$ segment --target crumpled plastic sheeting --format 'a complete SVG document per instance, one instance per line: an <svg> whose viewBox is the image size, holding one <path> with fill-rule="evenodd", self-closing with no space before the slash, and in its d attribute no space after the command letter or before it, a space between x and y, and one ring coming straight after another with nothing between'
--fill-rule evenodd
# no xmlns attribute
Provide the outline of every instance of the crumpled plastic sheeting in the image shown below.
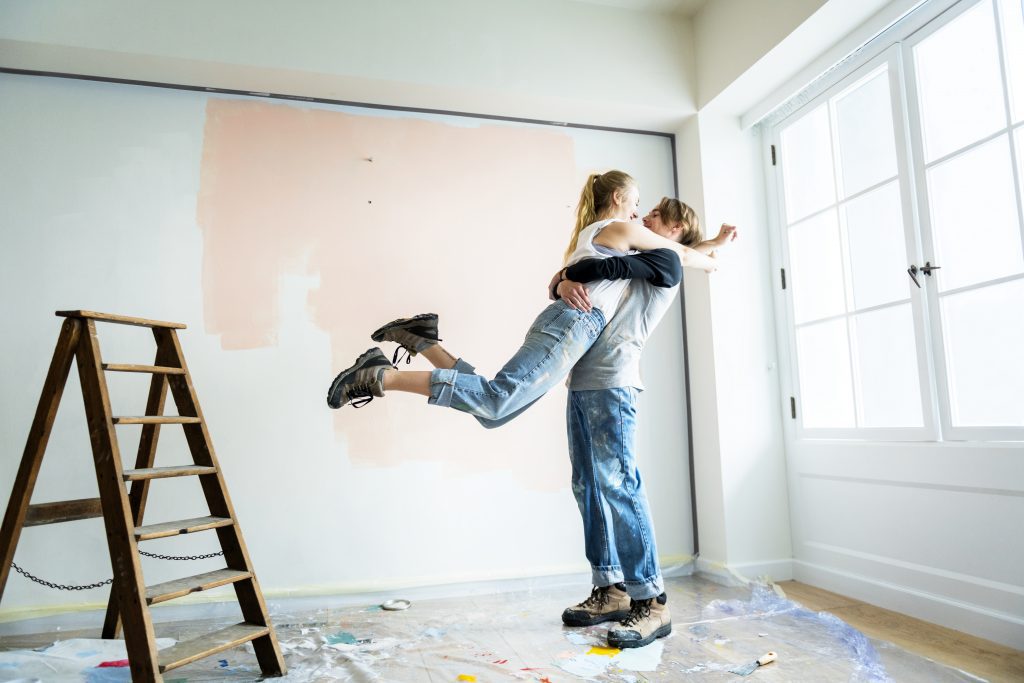
<svg viewBox="0 0 1024 683"><path fill-rule="evenodd" d="M315 628L302 629L307 633L297 638L279 642L288 666L288 675L281 680L303 681L326 680L362 683L379 680L380 675L374 666L392 657L395 649L407 644L395 638L383 638L376 641L348 643L334 642L329 630L325 632Z"/></svg>
<svg viewBox="0 0 1024 683"><path fill-rule="evenodd" d="M73 682L104 683L108 681L130 681L130 672L127 667L97 668L101 663L127 659L127 651L123 640L84 639L77 638L56 642L48 647L35 650L15 650L0 652L0 681L43 681L47 683L58 683ZM159 638L156 646L161 649L175 644L175 639Z"/></svg>
<svg viewBox="0 0 1024 683"><path fill-rule="evenodd" d="M829 657L844 656L856 666L854 679L877 683L891 681L877 651L865 635L835 616L826 612L813 612L792 601L780 596L772 589L764 585L754 584L749 601L735 600L714 600L705 607L705 613L711 620L720 615L728 617L765 619L782 615L818 627L817 631L807 631L808 635L815 634L814 642L821 648L821 654Z"/></svg>
<svg viewBox="0 0 1024 683"><path fill-rule="evenodd" d="M738 680L728 669L752 661L769 649L779 651L781 660L755 673L761 683L822 680L879 683L883 681L969 681L969 676L886 643L874 642L832 614L813 612L763 586L721 587L690 577L672 580L668 589L673 610L674 634L639 652L605 656L590 654L591 648L605 645L607 624L573 630L559 627L557 617L565 598L557 593L509 594L462 600L419 601L409 613L387 615L380 612L347 610L298 633L285 627L280 637L290 669L290 680L384 681L399 683L433 680L456 680L459 675L473 676L479 681L548 680L554 683L582 680L625 682L650 680L695 681ZM643 663L630 661L643 654Z"/></svg>
<svg viewBox="0 0 1024 683"><path fill-rule="evenodd" d="M561 626L559 617L564 607L588 593L589 587L546 589L416 601L407 612L383 612L379 607L332 603L331 597L273 601L270 606L275 628L290 673L284 680L366 683L409 683L468 680L481 682L516 681L563 683L584 680L612 683L748 681L755 683L790 683L810 681L977 683L976 678L879 640L872 641L831 614L813 612L763 586L723 586L699 577L679 577L666 580L674 633L639 652L596 654L606 644L607 624L575 629ZM169 672L167 681L254 681L261 675L250 643ZM209 619L213 606L197 605L187 621L177 619L161 624L161 632L183 641L235 621L224 614ZM0 681L21 678L109 683L127 678L55 678L50 671L16 675L16 669L0 670ZM779 661L761 668L743 680L727 670L750 662L771 649L779 653ZM90 669L108 676L125 676L126 669ZM102 653L102 661L124 659L123 650Z"/></svg>

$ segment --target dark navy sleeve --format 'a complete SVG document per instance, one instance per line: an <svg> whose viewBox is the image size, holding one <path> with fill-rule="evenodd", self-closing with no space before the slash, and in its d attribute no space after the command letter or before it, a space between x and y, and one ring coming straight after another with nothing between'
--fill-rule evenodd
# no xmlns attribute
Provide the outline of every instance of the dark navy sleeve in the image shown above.
<svg viewBox="0 0 1024 683"><path fill-rule="evenodd" d="M566 278L578 282L588 282L598 280L643 279L658 287L672 287L680 283L682 276L682 267L678 256L672 249L657 249L632 255L585 259L574 264L566 269Z"/></svg>

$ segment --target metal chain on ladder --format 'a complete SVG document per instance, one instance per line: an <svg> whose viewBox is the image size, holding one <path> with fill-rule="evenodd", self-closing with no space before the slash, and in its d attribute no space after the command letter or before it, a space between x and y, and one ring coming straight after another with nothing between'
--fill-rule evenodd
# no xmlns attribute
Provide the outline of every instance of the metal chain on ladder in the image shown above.
<svg viewBox="0 0 1024 683"><path fill-rule="evenodd" d="M223 551L200 555L186 556L163 555L150 553L140 550L139 553L141 555L158 559L169 560L195 560L206 559L224 555Z"/></svg>
<svg viewBox="0 0 1024 683"><path fill-rule="evenodd" d="M112 583L112 579L91 584L81 585L68 585L56 584L45 580L35 576L18 566L16 563L12 562L11 565L16 571L32 581L44 586L55 589L68 591L87 590L104 586Z"/></svg>
<svg viewBox="0 0 1024 683"><path fill-rule="evenodd" d="M66 591L74 591L95 589L111 584L113 579L88 584L76 585L57 584L35 576L12 561L11 565L17 572L35 583L54 589ZM223 555L223 551L199 555L183 556L154 554L139 550L140 555L158 559L182 561L207 559Z"/></svg>

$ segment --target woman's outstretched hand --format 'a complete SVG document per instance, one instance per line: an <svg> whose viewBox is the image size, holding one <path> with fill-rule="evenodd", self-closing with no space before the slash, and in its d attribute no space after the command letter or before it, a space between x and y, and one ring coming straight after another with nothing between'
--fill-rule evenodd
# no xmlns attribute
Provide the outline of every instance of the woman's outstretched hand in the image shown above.
<svg viewBox="0 0 1024 683"><path fill-rule="evenodd" d="M577 310L585 312L590 312L592 307L586 287L581 283L575 282L571 280L563 280L556 287L557 295L572 307Z"/></svg>

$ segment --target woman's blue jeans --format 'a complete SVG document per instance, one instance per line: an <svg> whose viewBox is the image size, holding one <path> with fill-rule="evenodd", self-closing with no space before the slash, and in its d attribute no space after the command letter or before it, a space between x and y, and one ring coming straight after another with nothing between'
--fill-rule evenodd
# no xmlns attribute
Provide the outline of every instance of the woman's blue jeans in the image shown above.
<svg viewBox="0 0 1024 683"><path fill-rule="evenodd" d="M566 377L571 369L593 344L605 326L606 321L602 312L595 308L588 313L575 310L562 301L556 301L547 307L532 324L521 347L491 381L475 373L472 366L459 358L454 369L435 369L432 373L429 403L473 414L484 427L491 428L501 426L526 410L529 406Z"/></svg>
<svg viewBox="0 0 1024 683"><path fill-rule="evenodd" d="M592 567L592 581L596 587L623 582L632 600L655 598L665 590L658 562L654 531L644 486L635 461L636 405L637 389L629 387L590 391L569 391L567 411L568 438L572 468L572 489L583 519L586 555Z"/></svg>

